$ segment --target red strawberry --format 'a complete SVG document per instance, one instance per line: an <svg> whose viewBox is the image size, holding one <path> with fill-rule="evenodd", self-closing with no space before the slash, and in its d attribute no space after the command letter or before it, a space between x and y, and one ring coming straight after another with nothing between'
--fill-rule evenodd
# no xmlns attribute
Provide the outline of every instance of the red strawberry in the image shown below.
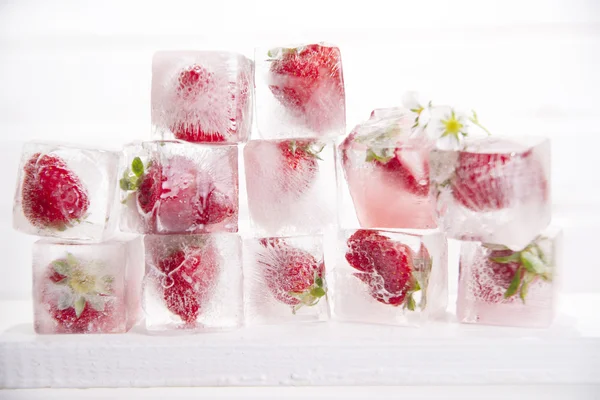
<svg viewBox="0 0 600 400"><path fill-rule="evenodd" d="M407 150L400 148L396 148L391 158L374 158L373 161L391 174L394 180L402 185L408 191L418 196L428 196L429 192L429 163L428 158L419 152L411 150Z"/></svg>
<svg viewBox="0 0 600 400"><path fill-rule="evenodd" d="M114 314L113 303L111 295L113 291L112 286L113 277L98 275L88 269L87 264L83 263L71 254L68 254L66 258L58 259L52 262L48 267L46 275L47 282L42 290L42 301L46 306L50 316L54 319L58 326L57 331L65 333L108 333L114 329L115 324L119 322Z"/></svg>
<svg viewBox="0 0 600 400"><path fill-rule="evenodd" d="M121 189L126 190L136 190L138 203L142 211L148 215L148 229L152 230L158 219L162 230L173 232L183 232L192 231L205 225L216 224L221 222L235 214L237 210L236 204L216 187L211 176L198 170L197 166L189 159L182 157L172 157L165 166L156 161L150 164L145 172L141 160L137 157L132 164L131 171L126 171L121 183Z"/></svg>
<svg viewBox="0 0 600 400"><path fill-rule="evenodd" d="M177 92L184 102L188 103L192 103L202 96L210 96L209 92L214 91L213 84L213 74L200 65L193 65L181 71L178 80ZM222 132L216 132L201 125L199 121L177 121L170 128L177 139L193 142L224 142L225 138Z"/></svg>
<svg viewBox="0 0 600 400"><path fill-rule="evenodd" d="M345 122L344 105L344 89L339 48L312 44L303 47L278 49L269 52L269 56L279 56L273 60L270 69L271 76L269 88L277 100L288 110L293 114L302 118L306 125L320 133Z"/></svg>
<svg viewBox="0 0 600 400"><path fill-rule="evenodd" d="M258 255L259 264L264 268L263 272L265 281L272 294L278 301L291 306L294 313L302 306L314 306L326 293L324 278L324 264L307 251L288 245L284 239L274 238L266 238L259 241L265 250Z"/></svg>
<svg viewBox="0 0 600 400"><path fill-rule="evenodd" d="M354 274L369 286L371 295L378 301L382 303L397 306L404 304L409 310L414 310L416 306L412 294L420 289L419 284L413 276L414 266L412 250L408 246L393 241L375 231L367 230L358 230L347 240L348 250L345 258L351 266L361 272Z"/></svg>
<svg viewBox="0 0 600 400"><path fill-rule="evenodd" d="M282 182L284 191L296 191L301 193L308 189L312 183L318 172L318 166L317 160L320 159L319 154L325 147L314 140L290 140L279 142L278 147L282 154L284 161L282 175L286 177Z"/></svg>
<svg viewBox="0 0 600 400"><path fill-rule="evenodd" d="M70 170L62 159L56 156L44 155L36 152L24 167L24 175L22 189L22 206L25 217L34 225L41 228L48 228L63 230L74 225L84 219L89 206L88 191L78 177Z"/></svg>
<svg viewBox="0 0 600 400"><path fill-rule="evenodd" d="M534 195L545 199L547 195L547 183L540 166L530 151L520 155L502 154L469 153L465 152L460 152L452 183L452 190L454 198L465 207L478 212L494 211L510 207L514 201L518 201L517 195L527 197ZM528 194L515 188L517 179L528 179L532 181L527 185L518 185L522 188L527 186Z"/></svg>
<svg viewBox="0 0 600 400"><path fill-rule="evenodd" d="M167 308L173 313L177 315L188 325L194 325L205 303L210 297L214 283L218 275L218 264L212 248L207 248L204 252L202 248L190 246L184 249L178 249L172 252L165 257L155 261L156 266L165 276L163 283L163 295Z"/></svg>
<svg viewBox="0 0 600 400"><path fill-rule="evenodd" d="M182 112L179 118L170 127L176 138L190 142L216 143L225 142L231 136L248 129L245 116L247 112L249 99L250 83L243 73L238 74L238 80L227 83L221 82L222 77L216 76L201 65L194 64L180 72L176 90L179 97L189 110ZM221 86L226 85L226 89Z"/></svg>
<svg viewBox="0 0 600 400"><path fill-rule="evenodd" d="M516 301L516 294L524 303L530 286L539 279L549 282L552 278L551 271L546 263L539 247L535 244L531 244L523 250L516 252L509 249L496 249L488 251L484 254L479 263L473 266L471 279L469 283L473 286L469 288L478 299L491 303L508 303Z"/></svg>

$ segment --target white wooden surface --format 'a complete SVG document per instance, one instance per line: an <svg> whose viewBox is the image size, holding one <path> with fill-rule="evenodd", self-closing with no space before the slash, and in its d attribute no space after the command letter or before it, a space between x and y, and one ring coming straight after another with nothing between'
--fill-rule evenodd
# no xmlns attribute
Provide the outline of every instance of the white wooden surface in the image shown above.
<svg viewBox="0 0 600 400"><path fill-rule="evenodd" d="M600 315L597 311L599 295L571 295L562 297L560 317L550 330L537 330L463 325L452 323L453 316L448 313L448 323L435 323L420 329L371 325L330 323L252 327L230 332L187 336L148 336L138 331L122 335L87 335L38 336L33 333L28 302L1 302L3 314L9 316L3 320L0 338L0 387L13 388L157 387L226 386L448 385L572 385L600 384Z"/></svg>

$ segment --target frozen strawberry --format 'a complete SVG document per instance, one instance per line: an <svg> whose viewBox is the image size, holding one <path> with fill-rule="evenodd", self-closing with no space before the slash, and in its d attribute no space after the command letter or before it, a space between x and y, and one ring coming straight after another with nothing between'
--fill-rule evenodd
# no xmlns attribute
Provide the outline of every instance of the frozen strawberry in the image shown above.
<svg viewBox="0 0 600 400"><path fill-rule="evenodd" d="M58 326L57 331L64 333L108 333L113 329L116 322L113 312L113 295L112 283L114 279L111 275L104 275L90 268L71 254L68 254L66 258L54 260L48 267L47 277L48 281L43 290L42 302L46 304L49 314L56 322Z"/></svg>
<svg viewBox="0 0 600 400"><path fill-rule="evenodd" d="M293 314L303 306L312 306L318 303L321 298L326 295L327 290L324 279L324 264L307 251L288 245L284 239L278 238L266 238L259 241L265 250L259 255L259 263L264 269L264 279L271 293L278 301L291 306Z"/></svg>
<svg viewBox="0 0 600 400"><path fill-rule="evenodd" d="M301 193L308 189L312 183L318 172L318 167L319 154L323 149L325 145L313 140L292 140L288 141L283 141L278 144L279 149L282 153L284 162L282 174L285 178L282 182L282 187L284 191L288 192L292 191Z"/></svg>
<svg viewBox="0 0 600 400"><path fill-rule="evenodd" d="M161 165L158 161L150 162L145 171L141 159L136 157L132 163L131 169L125 172L124 176L121 180L121 189L128 191L136 191L139 208L147 215L149 231L158 223L162 231L177 232L191 232L210 224L216 224L221 222L235 214L237 210L237 205L216 187L213 178L207 173L198 170L197 166L190 160L184 157L172 157L167 164Z"/></svg>
<svg viewBox="0 0 600 400"><path fill-rule="evenodd" d="M538 196L544 200L547 196L547 183L540 165L529 152L518 155L491 153L492 154L460 152L457 164L452 181L452 192L455 199L464 206L474 211L483 212L499 210L510 207L515 202ZM524 178L528 182L523 182Z"/></svg>
<svg viewBox="0 0 600 400"><path fill-rule="evenodd" d="M476 298L491 303L506 303L515 302L518 296L522 302L526 301L527 294L530 286L538 280L551 281L552 273L539 246L534 243L521 251L514 251L504 248L496 248L489 250L487 254L478 267L473 269L472 288L473 293Z"/></svg>
<svg viewBox="0 0 600 400"><path fill-rule="evenodd" d="M370 149L367 152L367 161L371 161L389 173L391 178L397 183L401 185L409 192L419 196L428 196L429 192L429 166L428 157L420 151L409 149L395 148L397 149L389 149L379 150L380 153L383 152L383 156ZM389 155L385 154L392 153Z"/></svg>
<svg viewBox="0 0 600 400"><path fill-rule="evenodd" d="M413 273L415 269L414 260L415 256L410 248L406 245L395 242L375 231L367 230L358 230L347 240L348 250L345 257L349 264L359 272L354 275L367 284L370 290L370 294L379 302L395 306L403 305L413 312L416 307L416 303L413 297L414 292L420 290L420 286Z"/></svg>
<svg viewBox="0 0 600 400"><path fill-rule="evenodd" d="M318 132L323 132L345 121L344 102L344 88L340 52L338 48L323 46L316 44L312 44L296 48L280 48L269 51L269 56L273 57L270 69L270 83L269 88L277 100L292 114L301 118L308 127Z"/></svg>
<svg viewBox="0 0 600 400"><path fill-rule="evenodd" d="M59 230L64 230L80 222L85 218L89 205L88 191L78 176L73 173L62 159L56 156L46 155L35 153L24 167L24 175L22 187L22 206L25 217L34 225L40 228L49 228Z"/></svg>
<svg viewBox="0 0 600 400"><path fill-rule="evenodd" d="M156 257L155 264L160 272L164 274L164 278L161 282L163 286L163 295L167 308L182 319L187 325L194 325L202 311L203 307L210 296L218 275L219 269L214 251L211 246L203 248L190 246L183 249L176 249L165 257Z"/></svg>

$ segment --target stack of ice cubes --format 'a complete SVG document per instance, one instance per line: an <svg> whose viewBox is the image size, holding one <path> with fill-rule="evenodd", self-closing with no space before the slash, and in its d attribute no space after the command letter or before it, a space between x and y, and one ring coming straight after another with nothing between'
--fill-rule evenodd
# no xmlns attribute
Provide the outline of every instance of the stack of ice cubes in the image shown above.
<svg viewBox="0 0 600 400"><path fill-rule="evenodd" d="M258 133L261 139L249 141L243 150L247 192L252 234L244 243L244 288L246 323L251 324L282 323L300 321L323 321L329 318L327 271L325 260L325 241L328 231L335 228L335 138L345 133L345 93L340 50L335 46L323 44L309 44L286 47L258 48L255 53L256 73L255 71Z"/></svg>
<svg viewBox="0 0 600 400"><path fill-rule="evenodd" d="M36 332L41 334L64 333L122 333L128 331L141 317L140 293L143 263L141 239L129 236L115 236L117 220L116 178L120 156L118 152L84 148L78 146L36 142L26 144L23 149L14 203L13 222L16 230L41 237L33 246L33 277L34 323Z"/></svg>
<svg viewBox="0 0 600 400"><path fill-rule="evenodd" d="M377 109L346 136L345 93L340 49L324 43L257 49L254 62L239 54L215 51L156 52L152 63L151 122L153 140L129 143L119 152L47 143L27 143L23 150L14 206L14 228L43 238L33 246L35 328L38 333L125 333L144 316L146 332L192 332L235 328L243 325L328 320L330 316L341 321L418 326L445 314L448 300L448 237L461 241L457 315L461 322L544 327L552 321L555 283L560 255L560 229L547 227L550 221L550 149L548 139L489 137L475 114L466 116L449 107L421 104L409 95L402 107ZM240 235L240 165L243 169L251 230ZM255 96L258 139L250 140Z"/></svg>
<svg viewBox="0 0 600 400"><path fill-rule="evenodd" d="M337 257L334 277L333 314L336 319L347 321L418 326L443 314L447 305L447 242L445 234L437 228L434 214L435 202L429 195L429 154L436 144L418 124L418 110L400 107L373 111L369 119L356 126L337 148L340 234L336 251Z"/></svg>
<svg viewBox="0 0 600 400"><path fill-rule="evenodd" d="M556 281L560 261L561 231L555 227L548 227L551 215L550 176L550 145L548 139L535 137L511 138L492 136L462 138L455 149L435 149L430 156L431 193L436 202L436 213L440 225L449 237L460 240L459 281L458 289L457 316L461 322L534 327L546 327L552 322L556 297Z"/></svg>

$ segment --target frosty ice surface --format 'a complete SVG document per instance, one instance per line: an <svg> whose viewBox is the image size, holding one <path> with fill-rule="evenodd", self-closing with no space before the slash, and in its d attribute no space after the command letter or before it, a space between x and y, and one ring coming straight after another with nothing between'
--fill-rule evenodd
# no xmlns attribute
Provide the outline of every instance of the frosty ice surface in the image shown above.
<svg viewBox="0 0 600 400"><path fill-rule="evenodd" d="M146 267L143 288L143 299L146 329L151 332L172 331L196 331L235 328L241 324L243 316L242 289L241 240L237 234L225 233L198 235L145 235Z"/></svg>
<svg viewBox="0 0 600 400"><path fill-rule="evenodd" d="M259 133L264 139L277 138L337 136L345 134L345 94L340 51L338 47L322 44L308 44L303 46L260 48L255 50L256 70L255 79L256 83L257 123Z"/></svg>
<svg viewBox="0 0 600 400"><path fill-rule="evenodd" d="M422 130L413 129L417 114L407 109L395 108L373 111L371 118L357 126L347 138L338 146L338 185L340 206L338 210L342 225L348 227L357 227L353 222L357 217L359 226L366 228L405 228L426 229L436 227L433 202L429 195L429 152L433 147L434 141L428 138Z"/></svg>
<svg viewBox="0 0 600 400"><path fill-rule="evenodd" d="M156 53L153 59L152 90L151 97L153 130L158 139L178 139L196 143L217 142L244 142L249 138L251 127L253 99L253 63L245 57L236 53L201 51L165 51Z"/></svg>
<svg viewBox="0 0 600 400"><path fill-rule="evenodd" d="M431 230L415 231L420 233L405 233L366 229L359 230L344 230L340 232L340 238L336 251L336 263L333 276L333 318L339 320L369 323L403 325L419 325L429 318L436 317L445 311L447 304L447 242L443 233Z"/></svg>
<svg viewBox="0 0 600 400"><path fill-rule="evenodd" d="M325 227L335 223L335 168L333 148L333 142L316 139L287 139L285 140L254 140L247 143L244 149L245 171L249 210L253 227L256 233L275 236L282 235L321 233Z"/></svg>
<svg viewBox="0 0 600 400"><path fill-rule="evenodd" d="M113 234L116 227L116 219L113 211L117 210L115 193L120 153L71 145L36 142L29 142L24 145L19 170L13 210L13 225L15 229L32 235L94 241L105 240Z"/></svg>
<svg viewBox="0 0 600 400"><path fill-rule="evenodd" d="M562 234L559 228L550 227L521 251L513 251L503 246L482 244L478 242L461 242L460 269L457 308L457 315L460 322L529 327L545 327L551 324L555 311L556 280L561 259Z"/></svg>
<svg viewBox="0 0 600 400"><path fill-rule="evenodd" d="M34 323L36 332L42 334L65 333L126 333L141 317L141 280L143 273L143 248L141 238L126 240L113 240L100 243L85 244L45 239L37 241L33 248L33 277Z"/></svg>
<svg viewBox="0 0 600 400"><path fill-rule="evenodd" d="M294 237L274 237L245 239L244 244L244 293L246 324L265 324L312 321L322 321L328 319L327 291L322 236L296 236Z"/></svg>
<svg viewBox="0 0 600 400"><path fill-rule="evenodd" d="M212 145L190 144L174 141L154 141L150 142L133 143L125 147L124 165L121 172L120 189L122 203L121 230L142 233L195 233L227 231L236 232L238 228L238 150L236 145Z"/></svg>
<svg viewBox="0 0 600 400"><path fill-rule="evenodd" d="M431 177L432 193L437 199L437 212L440 225L449 237L504 245L516 250L522 249L538 235L550 222L551 210L550 181L550 147L549 140L541 138L527 138L509 139L493 137L465 140L463 151L435 150L431 153Z"/></svg>

